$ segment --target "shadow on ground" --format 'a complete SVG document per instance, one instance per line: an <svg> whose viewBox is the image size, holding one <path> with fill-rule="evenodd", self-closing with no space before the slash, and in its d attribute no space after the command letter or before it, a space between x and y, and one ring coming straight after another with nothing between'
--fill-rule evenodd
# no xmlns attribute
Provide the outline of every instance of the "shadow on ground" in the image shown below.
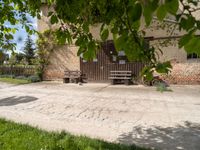
<svg viewBox="0 0 200 150"><path fill-rule="evenodd" d="M21 97L11 96L13 97L9 97L1 99L0 100L0 106L11 106L20 104L24 103L28 103L34 101L36 101L38 98L30 96L19 96Z"/></svg>
<svg viewBox="0 0 200 150"><path fill-rule="evenodd" d="M122 134L118 139L119 143L130 144L135 143L136 145L140 145L157 149L168 150L200 150L200 124L197 124L189 122L185 122L185 124L181 126L180 125L176 127L170 127L164 128L155 126L150 128L146 128L139 126L133 128L132 132L126 133L127 134Z"/></svg>

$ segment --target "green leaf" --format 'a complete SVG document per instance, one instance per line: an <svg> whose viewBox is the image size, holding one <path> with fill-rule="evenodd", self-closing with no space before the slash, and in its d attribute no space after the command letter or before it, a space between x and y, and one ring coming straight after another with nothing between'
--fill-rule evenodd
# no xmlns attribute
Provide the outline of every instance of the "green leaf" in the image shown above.
<svg viewBox="0 0 200 150"><path fill-rule="evenodd" d="M109 30L107 29L103 29L103 31L101 33L101 39L104 41L106 41L109 35Z"/></svg>
<svg viewBox="0 0 200 150"><path fill-rule="evenodd" d="M5 34L5 38L8 40L9 40L13 39L13 35L9 34Z"/></svg>
<svg viewBox="0 0 200 150"><path fill-rule="evenodd" d="M187 44L190 40L191 38L192 40L193 36L192 34L187 34L182 37L181 38L179 41L179 48L181 48Z"/></svg>
<svg viewBox="0 0 200 150"><path fill-rule="evenodd" d="M141 18L142 12L142 7L140 3L136 3L136 4L130 7L129 6L128 12L129 16L130 16L132 21L134 22L139 20Z"/></svg>
<svg viewBox="0 0 200 150"><path fill-rule="evenodd" d="M137 31L139 30L140 26L140 20L137 21L136 21L132 24L132 28Z"/></svg>
<svg viewBox="0 0 200 150"><path fill-rule="evenodd" d="M143 10L144 8L144 12L143 12L145 20L147 26L149 26L152 20L152 17L153 13L151 9L149 8L151 7L144 7Z"/></svg>
<svg viewBox="0 0 200 150"><path fill-rule="evenodd" d="M52 16L53 12L49 12L48 15L48 17Z"/></svg>
<svg viewBox="0 0 200 150"><path fill-rule="evenodd" d="M195 22L195 18L192 16L188 16L190 15L186 16L189 18L182 18L180 23L180 27L187 31L191 30L194 26Z"/></svg>
<svg viewBox="0 0 200 150"><path fill-rule="evenodd" d="M184 48L185 48L185 50L189 53L198 53L196 54L200 55L200 38L198 37L194 37L192 38L191 38L189 42L186 44Z"/></svg>
<svg viewBox="0 0 200 150"><path fill-rule="evenodd" d="M82 47L81 47L78 49L77 56L79 56L84 53L85 49Z"/></svg>
<svg viewBox="0 0 200 150"><path fill-rule="evenodd" d="M172 67L170 62L168 60L167 62L159 63L157 64L155 68L158 73L162 73L165 74L169 73L169 72Z"/></svg>
<svg viewBox="0 0 200 150"><path fill-rule="evenodd" d="M150 8L153 12L158 8L159 4L158 6L159 0L149 0L149 6Z"/></svg>
<svg viewBox="0 0 200 150"><path fill-rule="evenodd" d="M58 23L58 19L56 15L52 15L50 20L51 24L55 24Z"/></svg>
<svg viewBox="0 0 200 150"><path fill-rule="evenodd" d="M123 48L124 50L124 46L125 46L128 39L126 38L128 38L125 33L119 37L114 39L114 43L117 50L118 51L122 50Z"/></svg>
<svg viewBox="0 0 200 150"><path fill-rule="evenodd" d="M12 28L11 31L14 35L15 34L17 30L16 28Z"/></svg>
<svg viewBox="0 0 200 150"><path fill-rule="evenodd" d="M89 32L89 24L88 23L84 23L82 27L85 32Z"/></svg>
<svg viewBox="0 0 200 150"><path fill-rule="evenodd" d="M61 44L66 44L67 36L68 35L64 32L60 30L57 30L56 32L56 36L58 40L58 43Z"/></svg>
<svg viewBox="0 0 200 150"><path fill-rule="evenodd" d="M25 28L26 32L29 32L30 30L29 26L25 25Z"/></svg>
<svg viewBox="0 0 200 150"><path fill-rule="evenodd" d="M77 39L75 43L76 46L81 46L83 43L83 37L82 36L78 38Z"/></svg>
<svg viewBox="0 0 200 150"><path fill-rule="evenodd" d="M143 68L142 72L141 73L143 77L144 75L145 80L150 81L154 80L153 79L153 72L151 66L147 66Z"/></svg>
<svg viewBox="0 0 200 150"><path fill-rule="evenodd" d="M147 75L145 77L148 81L152 81L153 79L153 73L152 72L148 72L144 75Z"/></svg>
<svg viewBox="0 0 200 150"><path fill-rule="evenodd" d="M158 8L157 13L157 17L160 21L164 21L162 20L166 17L167 13L165 6L166 5L162 5Z"/></svg>
<svg viewBox="0 0 200 150"><path fill-rule="evenodd" d="M149 26L152 20L153 16L153 14L158 7L158 2L160 1L156 0L148 0L144 2L143 5L143 15L145 19L146 25Z"/></svg>
<svg viewBox="0 0 200 150"><path fill-rule="evenodd" d="M177 0L165 0L165 4L166 10L170 13L174 15L176 14L179 8L179 1Z"/></svg>
<svg viewBox="0 0 200 150"><path fill-rule="evenodd" d="M89 60L93 60L91 59L95 58L96 54L96 48L97 48L95 43L96 42L92 41L88 43L87 52L86 50L83 54L84 59Z"/></svg>

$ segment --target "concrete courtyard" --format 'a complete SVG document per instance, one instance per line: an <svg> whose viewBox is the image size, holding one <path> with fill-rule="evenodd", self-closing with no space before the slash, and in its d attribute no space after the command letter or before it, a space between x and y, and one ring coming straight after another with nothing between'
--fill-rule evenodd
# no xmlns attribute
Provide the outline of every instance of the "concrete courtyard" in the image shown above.
<svg viewBox="0 0 200 150"><path fill-rule="evenodd" d="M141 86L130 86L118 85L112 86L108 84L85 84L81 85L73 84L64 84L57 82L43 82L41 83L23 85L11 85L3 83L0 83L0 117L9 119L17 122L26 123L47 130L60 131L64 130L77 135L85 135L90 137L103 139L108 141L124 143L125 144L134 144L142 146L165 150L200 150L200 86L171 86L172 92L158 92L153 88Z"/></svg>

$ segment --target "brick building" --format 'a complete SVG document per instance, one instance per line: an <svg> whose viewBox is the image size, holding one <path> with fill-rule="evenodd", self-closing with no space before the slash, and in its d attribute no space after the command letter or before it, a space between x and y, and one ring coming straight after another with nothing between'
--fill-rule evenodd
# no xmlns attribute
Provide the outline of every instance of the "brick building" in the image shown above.
<svg viewBox="0 0 200 150"><path fill-rule="evenodd" d="M112 53L113 48L109 43L106 46L106 51L102 52L98 57L104 57L106 63L101 64L98 59L91 62L84 62L81 58L77 56L77 52L78 48L75 45L63 46L53 51L50 57L50 62L48 66L45 70L44 77L47 80L55 80L62 79L63 77L64 70L80 70L84 72L93 80L98 81L98 80L107 81L108 71L112 69L126 69L133 70L134 73L138 75L142 67L142 66L138 61L133 64L129 63L125 60L121 60L115 61L109 59L115 59L110 57L105 53ZM158 59L161 61L172 61L173 68L170 74L164 77L166 81L170 83L177 84L200 84L200 60L196 54L187 54L184 49L179 49L175 40L184 34L177 31L176 30L172 40L173 44L162 46L162 50L163 54L158 52ZM150 41L149 40L150 45L155 45L163 41L168 39L169 31L157 27L157 26L152 25L152 27L145 29L146 37L152 37ZM45 4L41 7L42 13L42 18L38 22L38 31L43 32L46 30L55 28L55 26L51 26L49 22L48 13L48 8ZM100 38L98 31L98 25L95 27L91 27L91 31L96 38ZM173 24L173 20L166 20L166 23L170 23ZM100 77L96 77L100 74L103 75ZM158 24L155 19L155 25ZM112 40L110 36L108 41ZM90 66L87 65L90 64Z"/></svg>

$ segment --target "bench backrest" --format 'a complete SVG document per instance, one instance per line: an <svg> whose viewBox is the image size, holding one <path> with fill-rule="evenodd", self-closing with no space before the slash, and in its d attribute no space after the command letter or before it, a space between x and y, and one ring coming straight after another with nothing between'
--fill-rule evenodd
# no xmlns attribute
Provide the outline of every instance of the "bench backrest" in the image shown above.
<svg viewBox="0 0 200 150"><path fill-rule="evenodd" d="M132 76L132 71L110 71L110 75L113 76Z"/></svg>
<svg viewBox="0 0 200 150"><path fill-rule="evenodd" d="M67 77L80 77L81 75L81 71L64 71L64 76Z"/></svg>
<svg viewBox="0 0 200 150"><path fill-rule="evenodd" d="M128 71L124 70L126 71L110 71L110 78L121 78L119 79L127 78L125 79L130 78L132 77L132 71Z"/></svg>

